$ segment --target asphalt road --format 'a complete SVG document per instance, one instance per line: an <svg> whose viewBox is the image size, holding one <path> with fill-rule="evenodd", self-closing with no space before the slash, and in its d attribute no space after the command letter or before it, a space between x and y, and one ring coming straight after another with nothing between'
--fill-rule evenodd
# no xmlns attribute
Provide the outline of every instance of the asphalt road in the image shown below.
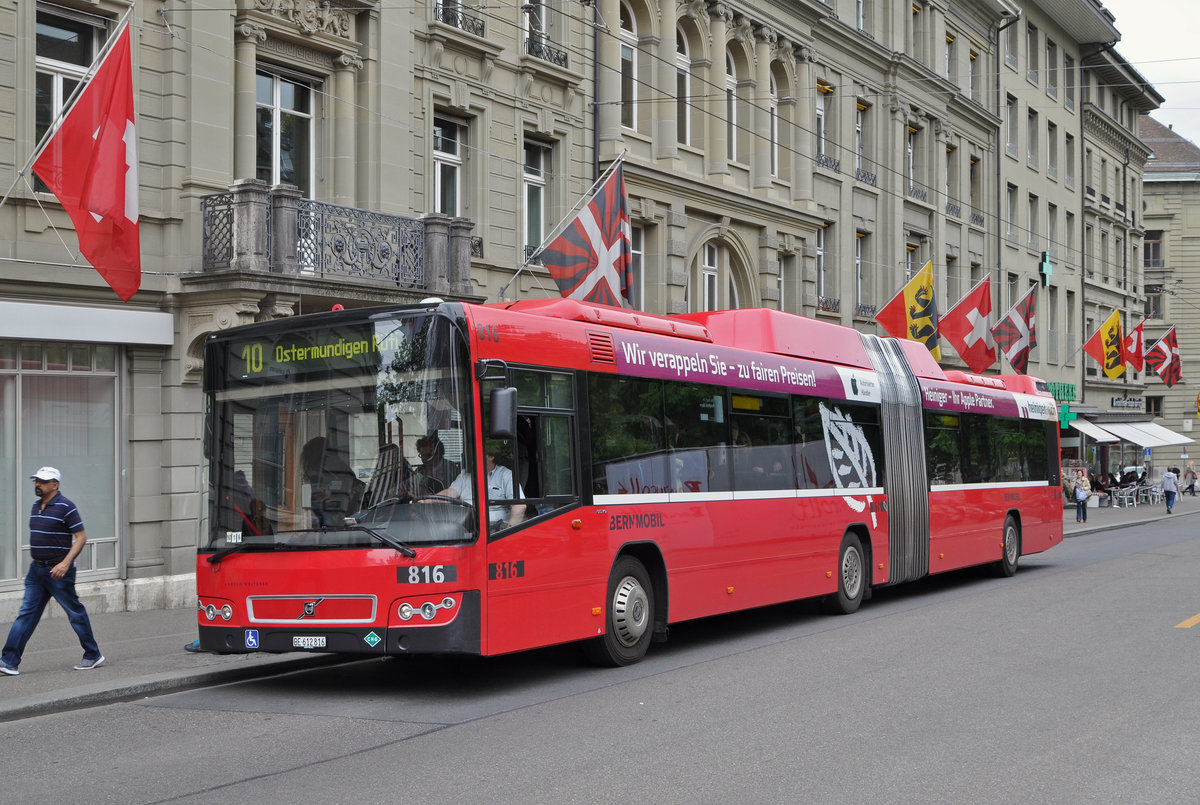
<svg viewBox="0 0 1200 805"><path fill-rule="evenodd" d="M418 657L368 661L0 724L0 784L5 802L504 803L863 803L1196 803L1200 798L1195 759L1200 756L1200 629L1179 626L1200 612L1200 538L1183 520L1074 538L1038 557L1026 557L1012 580L965 572L879 592L857 615L823 616L810 604L788 605L673 627L671 640L631 669L601 670L584 666L571 646L494 659Z"/></svg>

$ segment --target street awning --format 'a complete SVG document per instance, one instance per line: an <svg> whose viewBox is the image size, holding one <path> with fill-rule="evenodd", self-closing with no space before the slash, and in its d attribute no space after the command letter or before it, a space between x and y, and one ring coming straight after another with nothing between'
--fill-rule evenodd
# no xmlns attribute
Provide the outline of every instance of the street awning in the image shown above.
<svg viewBox="0 0 1200 805"><path fill-rule="evenodd" d="M1119 438L1098 426L1086 420L1075 419L1069 423L1071 427L1090 437L1094 441L1104 443L1110 443L1119 441Z"/></svg>
<svg viewBox="0 0 1200 805"><path fill-rule="evenodd" d="M1151 422L1138 422L1136 423L1104 423L1103 429L1123 440L1140 446L1153 448L1193 443L1193 439Z"/></svg>

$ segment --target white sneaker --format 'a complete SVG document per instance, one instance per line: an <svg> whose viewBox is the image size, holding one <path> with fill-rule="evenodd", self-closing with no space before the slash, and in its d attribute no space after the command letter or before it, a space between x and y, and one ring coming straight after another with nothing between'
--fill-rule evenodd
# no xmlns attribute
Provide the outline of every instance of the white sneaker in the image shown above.
<svg viewBox="0 0 1200 805"><path fill-rule="evenodd" d="M100 667L105 661L105 658L102 654L99 658L93 660L91 659L84 659L72 669L76 670L89 670Z"/></svg>

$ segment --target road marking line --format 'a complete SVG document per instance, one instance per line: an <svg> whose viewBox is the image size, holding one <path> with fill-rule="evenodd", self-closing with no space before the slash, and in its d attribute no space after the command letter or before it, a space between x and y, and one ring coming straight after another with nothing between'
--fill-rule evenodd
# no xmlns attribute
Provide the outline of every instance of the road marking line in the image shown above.
<svg viewBox="0 0 1200 805"><path fill-rule="evenodd" d="M1200 614L1198 614L1176 625L1176 628L1190 628L1200 623Z"/></svg>

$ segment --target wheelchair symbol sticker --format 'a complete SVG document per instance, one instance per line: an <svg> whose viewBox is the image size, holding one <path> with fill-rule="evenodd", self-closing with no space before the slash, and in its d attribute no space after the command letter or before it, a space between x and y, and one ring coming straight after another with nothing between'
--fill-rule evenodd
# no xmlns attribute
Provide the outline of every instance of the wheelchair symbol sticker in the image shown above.
<svg viewBox="0 0 1200 805"><path fill-rule="evenodd" d="M255 649L259 648L259 637L258 630L250 629L245 630L245 648L250 649Z"/></svg>

